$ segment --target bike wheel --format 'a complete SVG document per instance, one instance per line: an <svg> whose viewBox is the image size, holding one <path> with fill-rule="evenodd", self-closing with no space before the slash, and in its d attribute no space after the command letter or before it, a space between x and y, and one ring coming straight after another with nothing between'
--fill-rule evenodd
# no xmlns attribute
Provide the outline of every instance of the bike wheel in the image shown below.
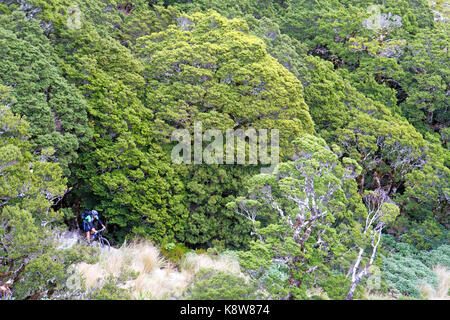
<svg viewBox="0 0 450 320"><path fill-rule="evenodd" d="M107 249L108 250L110 249L110 245L109 241L105 238L103 238L103 237L99 239L100 247L103 248Z"/></svg>

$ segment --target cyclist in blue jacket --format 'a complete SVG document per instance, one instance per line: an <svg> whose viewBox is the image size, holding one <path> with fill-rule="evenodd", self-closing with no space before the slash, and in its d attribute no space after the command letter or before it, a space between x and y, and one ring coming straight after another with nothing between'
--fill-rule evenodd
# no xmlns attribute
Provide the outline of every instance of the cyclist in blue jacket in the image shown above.
<svg viewBox="0 0 450 320"><path fill-rule="evenodd" d="M86 211L82 213L82 229L86 234L86 238L89 244L91 240L90 236L96 234L97 230L95 228L95 223L99 222L98 223L103 226L102 227L102 228L106 228L102 222L99 218L98 213L95 209L91 211Z"/></svg>

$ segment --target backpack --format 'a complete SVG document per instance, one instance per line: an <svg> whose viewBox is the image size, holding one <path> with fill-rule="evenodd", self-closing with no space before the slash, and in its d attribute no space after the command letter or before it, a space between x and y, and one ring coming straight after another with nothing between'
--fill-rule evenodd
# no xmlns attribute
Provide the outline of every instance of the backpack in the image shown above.
<svg viewBox="0 0 450 320"><path fill-rule="evenodd" d="M92 213L89 211L83 211L81 214L81 218L83 222L87 219L86 218Z"/></svg>

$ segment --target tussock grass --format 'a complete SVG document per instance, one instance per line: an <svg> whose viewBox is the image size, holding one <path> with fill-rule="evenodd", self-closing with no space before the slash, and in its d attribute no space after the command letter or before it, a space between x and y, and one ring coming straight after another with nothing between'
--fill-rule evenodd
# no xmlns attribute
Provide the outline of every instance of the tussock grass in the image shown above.
<svg viewBox="0 0 450 320"><path fill-rule="evenodd" d="M432 300L450 300L450 296L448 294L450 287L450 270L444 266L438 265L433 268L433 271L437 274L438 282L438 286L439 287L435 288L429 284L424 284L420 285L420 290L422 295L426 298Z"/></svg>
<svg viewBox="0 0 450 320"><path fill-rule="evenodd" d="M158 249L149 243L145 242L135 242L125 247L121 250L124 254L126 258L126 262L130 262L130 268L135 271L145 273L149 273L156 269L166 266L166 263L162 257Z"/></svg>
<svg viewBox="0 0 450 320"><path fill-rule="evenodd" d="M181 264L181 268L186 271L194 274L201 269L213 269L219 271L227 272L233 274L241 275L240 267L238 260L229 255L220 255L216 257L212 257L205 254L187 254Z"/></svg>
<svg viewBox="0 0 450 320"><path fill-rule="evenodd" d="M84 282L85 286L89 289L93 288L98 282L105 278L106 274L107 273L103 270L99 264L89 264L85 262L80 262L76 267L77 271L82 275Z"/></svg>
<svg viewBox="0 0 450 320"><path fill-rule="evenodd" d="M170 262L163 258L158 248L149 242L141 241L135 241L112 251L100 253L99 262L95 264L80 263L76 267L84 279L85 286L88 291L101 287L108 277L125 278L118 282L118 287L127 289L134 299L175 299L180 297L196 273L201 269L207 268L243 276L237 259L230 255L211 256L204 254L188 253L180 263L178 269ZM131 277L126 277L127 274L135 274Z"/></svg>
<svg viewBox="0 0 450 320"><path fill-rule="evenodd" d="M137 299L161 299L176 298L180 297L189 282L190 276L184 272L178 272L174 270L164 269L157 269L149 274L141 274L134 282L134 297Z"/></svg>

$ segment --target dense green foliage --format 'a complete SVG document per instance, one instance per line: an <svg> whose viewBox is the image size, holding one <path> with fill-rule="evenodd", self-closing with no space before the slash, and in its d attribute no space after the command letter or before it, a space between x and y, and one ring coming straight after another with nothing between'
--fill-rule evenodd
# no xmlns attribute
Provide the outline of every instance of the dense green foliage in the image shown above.
<svg viewBox="0 0 450 320"><path fill-rule="evenodd" d="M11 108L13 112L26 116L31 126L29 131L32 136L33 152L39 154L41 150L50 147L57 151L54 156L65 170L66 174L70 173L70 166L77 160L80 147L91 139L92 135L87 123L86 103L78 91L63 78L62 72L58 66L58 58L50 42L44 35L38 24L28 21L20 11L13 14L0 16L0 54L3 58L0 72L2 85L11 88Z"/></svg>
<svg viewBox="0 0 450 320"><path fill-rule="evenodd" d="M0 241L1 245L0 258L0 281L7 279L12 280L14 285L14 297L21 298L40 297L54 291L62 286L67 278L65 270L73 263L87 258L83 253L84 249L59 250L55 245L51 230L42 226L61 219L61 213L51 209L52 202L60 200L66 187L66 179L62 178L62 170L59 164L48 161L47 157L52 155L52 150L43 150L40 160L34 160L30 152L29 134L28 132L29 124L20 117L13 114L8 106L0 105L0 126L1 130L0 143ZM0 87L4 91L4 87Z"/></svg>
<svg viewBox="0 0 450 320"><path fill-rule="evenodd" d="M234 275L207 270L198 273L184 295L196 299L244 299L260 297L300 299L317 298L343 299L362 298L372 291L423 299L419 285L426 283L436 288L439 280L432 268L438 265L449 268L450 159L449 142L449 16L444 1L272 0L134 0L131 7L117 0L0 0L0 263L0 285L13 279L13 298L67 297L64 287L69 265L87 258L84 245L63 251L55 242L54 235L67 228L78 229L81 211L96 208L108 226L106 235L116 246L132 238L145 238L160 245L165 256L177 264L190 249L216 251L235 250L248 281ZM203 133L212 128L224 134L229 129L278 129L280 164L272 173L260 174L262 160L255 165L175 163L170 155L176 143L171 133L180 129L192 135L195 123L201 122ZM131 298L112 277L102 288L83 296L95 299ZM370 282L375 267L381 270L381 287L373 291ZM251 138L243 146L250 151Z"/></svg>
<svg viewBox="0 0 450 320"><path fill-rule="evenodd" d="M424 251L418 250L409 244L397 243L391 238L388 235L385 240L386 248L392 253L383 262L383 267L386 271L384 276L388 285L389 285L395 290L404 295L420 298L422 295L419 286L424 284L428 284L434 287L438 287L438 280L436 274L432 271L432 267L439 265L449 267L450 261L448 253L450 249L448 245L443 245L431 251Z"/></svg>
<svg viewBox="0 0 450 320"><path fill-rule="evenodd" d="M217 272L213 270L205 269L196 273L191 285L187 289L185 294L188 299L201 300L245 300L258 298L256 293L257 289L256 285L253 283L248 283L246 279L232 274L228 274L224 272Z"/></svg>

